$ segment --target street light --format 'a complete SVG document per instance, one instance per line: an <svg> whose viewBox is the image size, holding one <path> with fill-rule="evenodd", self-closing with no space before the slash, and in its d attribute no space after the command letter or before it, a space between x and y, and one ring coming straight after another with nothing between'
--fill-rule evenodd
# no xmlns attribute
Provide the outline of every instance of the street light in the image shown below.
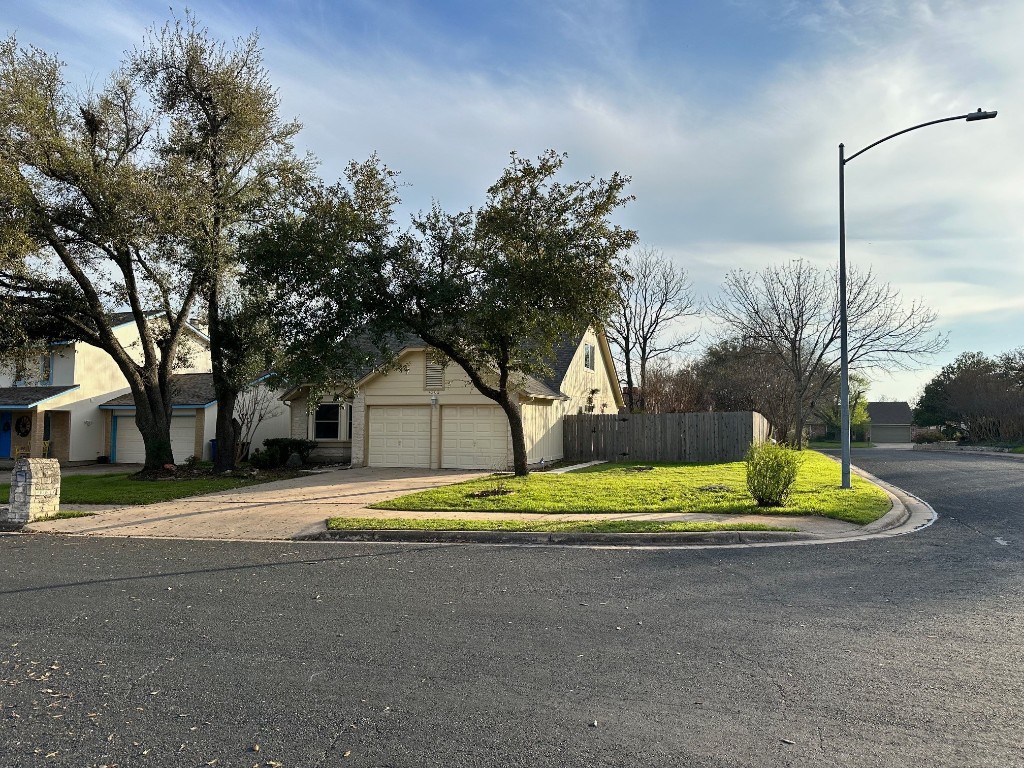
<svg viewBox="0 0 1024 768"><path fill-rule="evenodd" d="M847 489L851 488L850 466L851 460L848 361L847 296L845 212L844 198L845 190L844 170L847 163L868 150L890 139L917 129L945 122L959 120L974 121L996 118L998 111L983 111L979 108L976 112L930 121L896 132L877 141L860 150L849 157L844 156L844 144L839 143L839 198L840 230L839 270L840 292L841 373L840 387L841 415L842 477L842 488Z"/></svg>

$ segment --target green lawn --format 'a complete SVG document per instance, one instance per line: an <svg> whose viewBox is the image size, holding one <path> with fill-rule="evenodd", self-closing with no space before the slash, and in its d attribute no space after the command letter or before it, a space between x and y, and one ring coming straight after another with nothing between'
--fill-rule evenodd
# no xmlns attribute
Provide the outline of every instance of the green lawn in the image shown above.
<svg viewBox="0 0 1024 768"><path fill-rule="evenodd" d="M1010 452L1016 454L1024 454L1024 446L1020 446L1018 447L1012 448Z"/></svg>
<svg viewBox="0 0 1024 768"><path fill-rule="evenodd" d="M476 498L472 494L493 489L499 481L491 478L441 487L373 505L377 509L437 511L476 511L542 513L684 512L717 513L753 513L779 515L820 515L859 524L867 524L883 516L890 508L889 499L882 490L854 476L852 490L841 490L841 468L838 463L815 451L804 451L802 465L789 502L781 508L759 508L746 489L745 464L741 462L706 464L656 464L651 471L637 471L630 464L604 464L560 475L534 473L526 478L504 478L500 480L513 494Z"/></svg>
<svg viewBox="0 0 1024 768"><path fill-rule="evenodd" d="M531 521L515 520L375 518L336 517L328 520L327 527L331 530L418 530L441 531L478 531L537 532L638 533L735 531L792 531L797 529L750 523L680 522L666 522L629 520Z"/></svg>
<svg viewBox="0 0 1024 768"><path fill-rule="evenodd" d="M139 505L172 500L253 485L283 478L280 476L259 476L255 478L223 477L205 477L182 479L140 480L132 479L128 473L76 475L62 478L60 501L65 504L106 504ZM6 500L9 495L9 484L0 484L0 499Z"/></svg>

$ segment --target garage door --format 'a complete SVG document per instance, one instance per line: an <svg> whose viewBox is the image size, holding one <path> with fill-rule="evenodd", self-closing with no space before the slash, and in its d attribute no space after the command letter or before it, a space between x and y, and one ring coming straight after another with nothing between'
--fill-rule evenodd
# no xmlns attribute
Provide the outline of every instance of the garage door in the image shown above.
<svg viewBox="0 0 1024 768"><path fill-rule="evenodd" d="M368 410L368 465L372 467L407 467L430 468L430 428L431 410L429 406L370 406Z"/></svg>
<svg viewBox="0 0 1024 768"><path fill-rule="evenodd" d="M500 408L485 406L443 406L441 412L442 468L505 470L509 465L509 429L507 417Z"/></svg>
<svg viewBox="0 0 1024 768"><path fill-rule="evenodd" d="M911 426L889 425L872 426L871 432L872 442L879 443L907 443L911 442Z"/></svg>
<svg viewBox="0 0 1024 768"><path fill-rule="evenodd" d="M116 429L114 435L113 460L119 463L145 463L145 450L142 436L135 423L135 416L116 416ZM171 425L171 444L175 463L180 464L195 453L195 416L172 416Z"/></svg>

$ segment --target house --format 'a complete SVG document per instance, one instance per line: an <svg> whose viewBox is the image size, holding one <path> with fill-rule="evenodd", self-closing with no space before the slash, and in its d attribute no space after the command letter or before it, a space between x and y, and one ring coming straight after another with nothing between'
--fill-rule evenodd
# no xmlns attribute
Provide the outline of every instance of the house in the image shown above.
<svg viewBox="0 0 1024 768"><path fill-rule="evenodd" d="M912 423L913 415L909 403L901 401L899 402L867 402L867 408L870 419L870 440L875 443L910 443L912 438Z"/></svg>
<svg viewBox="0 0 1024 768"><path fill-rule="evenodd" d="M213 459L211 442L216 436L217 404L212 373L180 373L171 375L170 383L172 414L170 431L172 452L176 464L182 463L192 455L204 461ZM105 402L98 407L103 412L105 440L111 462L122 463L141 463L145 461L145 448L141 433L135 423L135 403L132 394L128 392ZM247 442L259 447L265 438L287 436L288 416L286 408L279 406L279 391L270 393L268 399L280 407L268 411L255 427ZM262 387L261 382L255 381L251 386Z"/></svg>
<svg viewBox="0 0 1024 768"><path fill-rule="evenodd" d="M103 455L123 464L144 461L141 436L134 423L135 405L128 383L113 359L104 350L81 341L55 343L30 371L0 371L0 461L19 455L48 456L65 462L93 462ZM173 404L171 435L175 462L181 462L193 455L210 458L209 439L215 435L216 403L213 391L208 337L197 327L187 323L183 342L189 363L179 366L171 381ZM110 320L114 334L125 348L141 355L139 330L131 313L112 313ZM287 435L287 412L281 407L276 417L265 420L254 438Z"/></svg>
<svg viewBox="0 0 1024 768"><path fill-rule="evenodd" d="M0 460L23 454L52 457L64 462L88 462L110 453L100 406L114 396L129 392L127 381L109 354L101 349L81 341L55 342L30 370L0 370ZM209 339L202 331L188 324L185 335L189 362L181 371L210 371ZM139 332L132 314L125 312L110 315L113 333L127 350L139 350Z"/></svg>
<svg viewBox="0 0 1024 768"><path fill-rule="evenodd" d="M354 466L483 469L508 469L512 460L511 436L506 415L494 402L481 394L458 365L441 366L434 360L430 348L421 340L409 337L397 350L396 366L385 370L368 370L355 384L355 396L347 400L339 393L325 398L310 409L307 388L298 387L282 396L291 407L291 437L318 441L314 460L350 460ZM589 330L555 349L551 376L543 380L527 376L522 382L520 398L529 464L562 458L562 420L565 415L584 412L615 413L624 406L611 354L605 334Z"/></svg>

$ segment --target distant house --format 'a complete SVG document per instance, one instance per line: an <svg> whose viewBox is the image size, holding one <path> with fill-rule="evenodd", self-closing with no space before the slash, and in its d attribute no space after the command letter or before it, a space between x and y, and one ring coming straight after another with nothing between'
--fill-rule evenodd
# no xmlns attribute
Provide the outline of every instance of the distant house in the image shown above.
<svg viewBox="0 0 1024 768"><path fill-rule="evenodd" d="M876 443L910 443L912 436L912 411L908 402L867 402L867 408L870 419L870 441Z"/></svg>
<svg viewBox="0 0 1024 768"><path fill-rule="evenodd" d="M356 395L350 399L328 396L310 409L307 388L297 387L282 397L291 407L291 437L318 441L314 459L349 461L355 466L484 469L505 469L511 465L512 453L508 419L499 406L475 389L462 369L453 363L444 368L433 361L430 348L421 340L408 337L397 350L397 367L384 371L368 371L356 383ZM605 334L589 330L555 349L551 376L542 380L527 376L522 383L520 398L529 463L561 459L563 416L582 412L615 413L624 404Z"/></svg>

